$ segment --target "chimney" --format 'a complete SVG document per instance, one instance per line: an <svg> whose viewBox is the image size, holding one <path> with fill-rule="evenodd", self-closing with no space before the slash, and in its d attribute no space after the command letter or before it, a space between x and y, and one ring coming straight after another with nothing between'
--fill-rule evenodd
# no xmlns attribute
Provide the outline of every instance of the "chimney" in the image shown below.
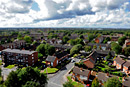
<svg viewBox="0 0 130 87"><path fill-rule="evenodd" d="M81 73L83 70L83 68L80 68Z"/></svg>

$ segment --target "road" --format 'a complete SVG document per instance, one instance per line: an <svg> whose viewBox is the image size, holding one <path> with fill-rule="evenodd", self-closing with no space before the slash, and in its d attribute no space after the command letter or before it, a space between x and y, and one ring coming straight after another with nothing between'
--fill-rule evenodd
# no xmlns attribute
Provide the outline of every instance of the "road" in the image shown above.
<svg viewBox="0 0 130 87"><path fill-rule="evenodd" d="M62 84L66 82L65 78L64 77L64 76L67 72L73 68L74 64L75 63L70 63L63 68L63 69L56 73L56 75L54 75L51 79L50 77L48 83L47 87L62 87ZM76 62L79 62L81 60L79 59L75 59Z"/></svg>

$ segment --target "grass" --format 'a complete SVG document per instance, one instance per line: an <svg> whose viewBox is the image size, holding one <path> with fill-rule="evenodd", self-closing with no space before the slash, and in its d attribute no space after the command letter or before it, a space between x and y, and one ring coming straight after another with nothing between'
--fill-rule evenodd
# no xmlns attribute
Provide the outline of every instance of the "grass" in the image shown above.
<svg viewBox="0 0 130 87"><path fill-rule="evenodd" d="M84 85L75 81L74 81L71 83L75 86L73 87L84 87Z"/></svg>
<svg viewBox="0 0 130 87"><path fill-rule="evenodd" d="M47 73L53 73L57 71L58 69L57 68L53 68L47 67ZM44 73L46 73L46 69L45 68Z"/></svg>
<svg viewBox="0 0 130 87"><path fill-rule="evenodd" d="M0 60L0 65L2 65L2 60Z"/></svg>
<svg viewBox="0 0 130 87"><path fill-rule="evenodd" d="M15 67L15 65L9 65L5 68L11 69Z"/></svg>
<svg viewBox="0 0 130 87"><path fill-rule="evenodd" d="M84 85L75 81L72 81L71 76L67 76L68 81L73 83L71 84L75 86L73 87L84 87Z"/></svg>
<svg viewBox="0 0 130 87"><path fill-rule="evenodd" d="M71 76L67 76L67 79L70 81L72 81Z"/></svg>
<svg viewBox="0 0 130 87"><path fill-rule="evenodd" d="M42 61L42 63L46 63L46 61Z"/></svg>

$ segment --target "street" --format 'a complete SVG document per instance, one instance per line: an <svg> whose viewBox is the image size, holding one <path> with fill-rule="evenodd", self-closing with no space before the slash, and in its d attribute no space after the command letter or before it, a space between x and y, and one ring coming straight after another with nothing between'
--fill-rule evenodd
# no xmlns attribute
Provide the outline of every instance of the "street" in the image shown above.
<svg viewBox="0 0 130 87"><path fill-rule="evenodd" d="M77 62L81 61L79 60L81 59L76 59L74 60L76 61L72 63L71 62L68 64L62 69L58 72L57 71L56 75L54 75L51 79L50 77L48 83L47 87L62 87L62 84L66 82L66 78L65 80L64 76L67 72L73 68L74 64L75 62Z"/></svg>

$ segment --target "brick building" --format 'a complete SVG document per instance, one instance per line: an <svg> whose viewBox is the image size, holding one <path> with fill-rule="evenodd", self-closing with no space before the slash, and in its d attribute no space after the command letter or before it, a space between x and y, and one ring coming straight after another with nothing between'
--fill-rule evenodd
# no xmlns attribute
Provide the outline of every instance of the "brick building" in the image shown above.
<svg viewBox="0 0 130 87"><path fill-rule="evenodd" d="M15 64L27 66L31 66L35 64L38 60L38 52L34 51L23 50L15 49L4 49L6 50L2 50L2 59L5 64Z"/></svg>

